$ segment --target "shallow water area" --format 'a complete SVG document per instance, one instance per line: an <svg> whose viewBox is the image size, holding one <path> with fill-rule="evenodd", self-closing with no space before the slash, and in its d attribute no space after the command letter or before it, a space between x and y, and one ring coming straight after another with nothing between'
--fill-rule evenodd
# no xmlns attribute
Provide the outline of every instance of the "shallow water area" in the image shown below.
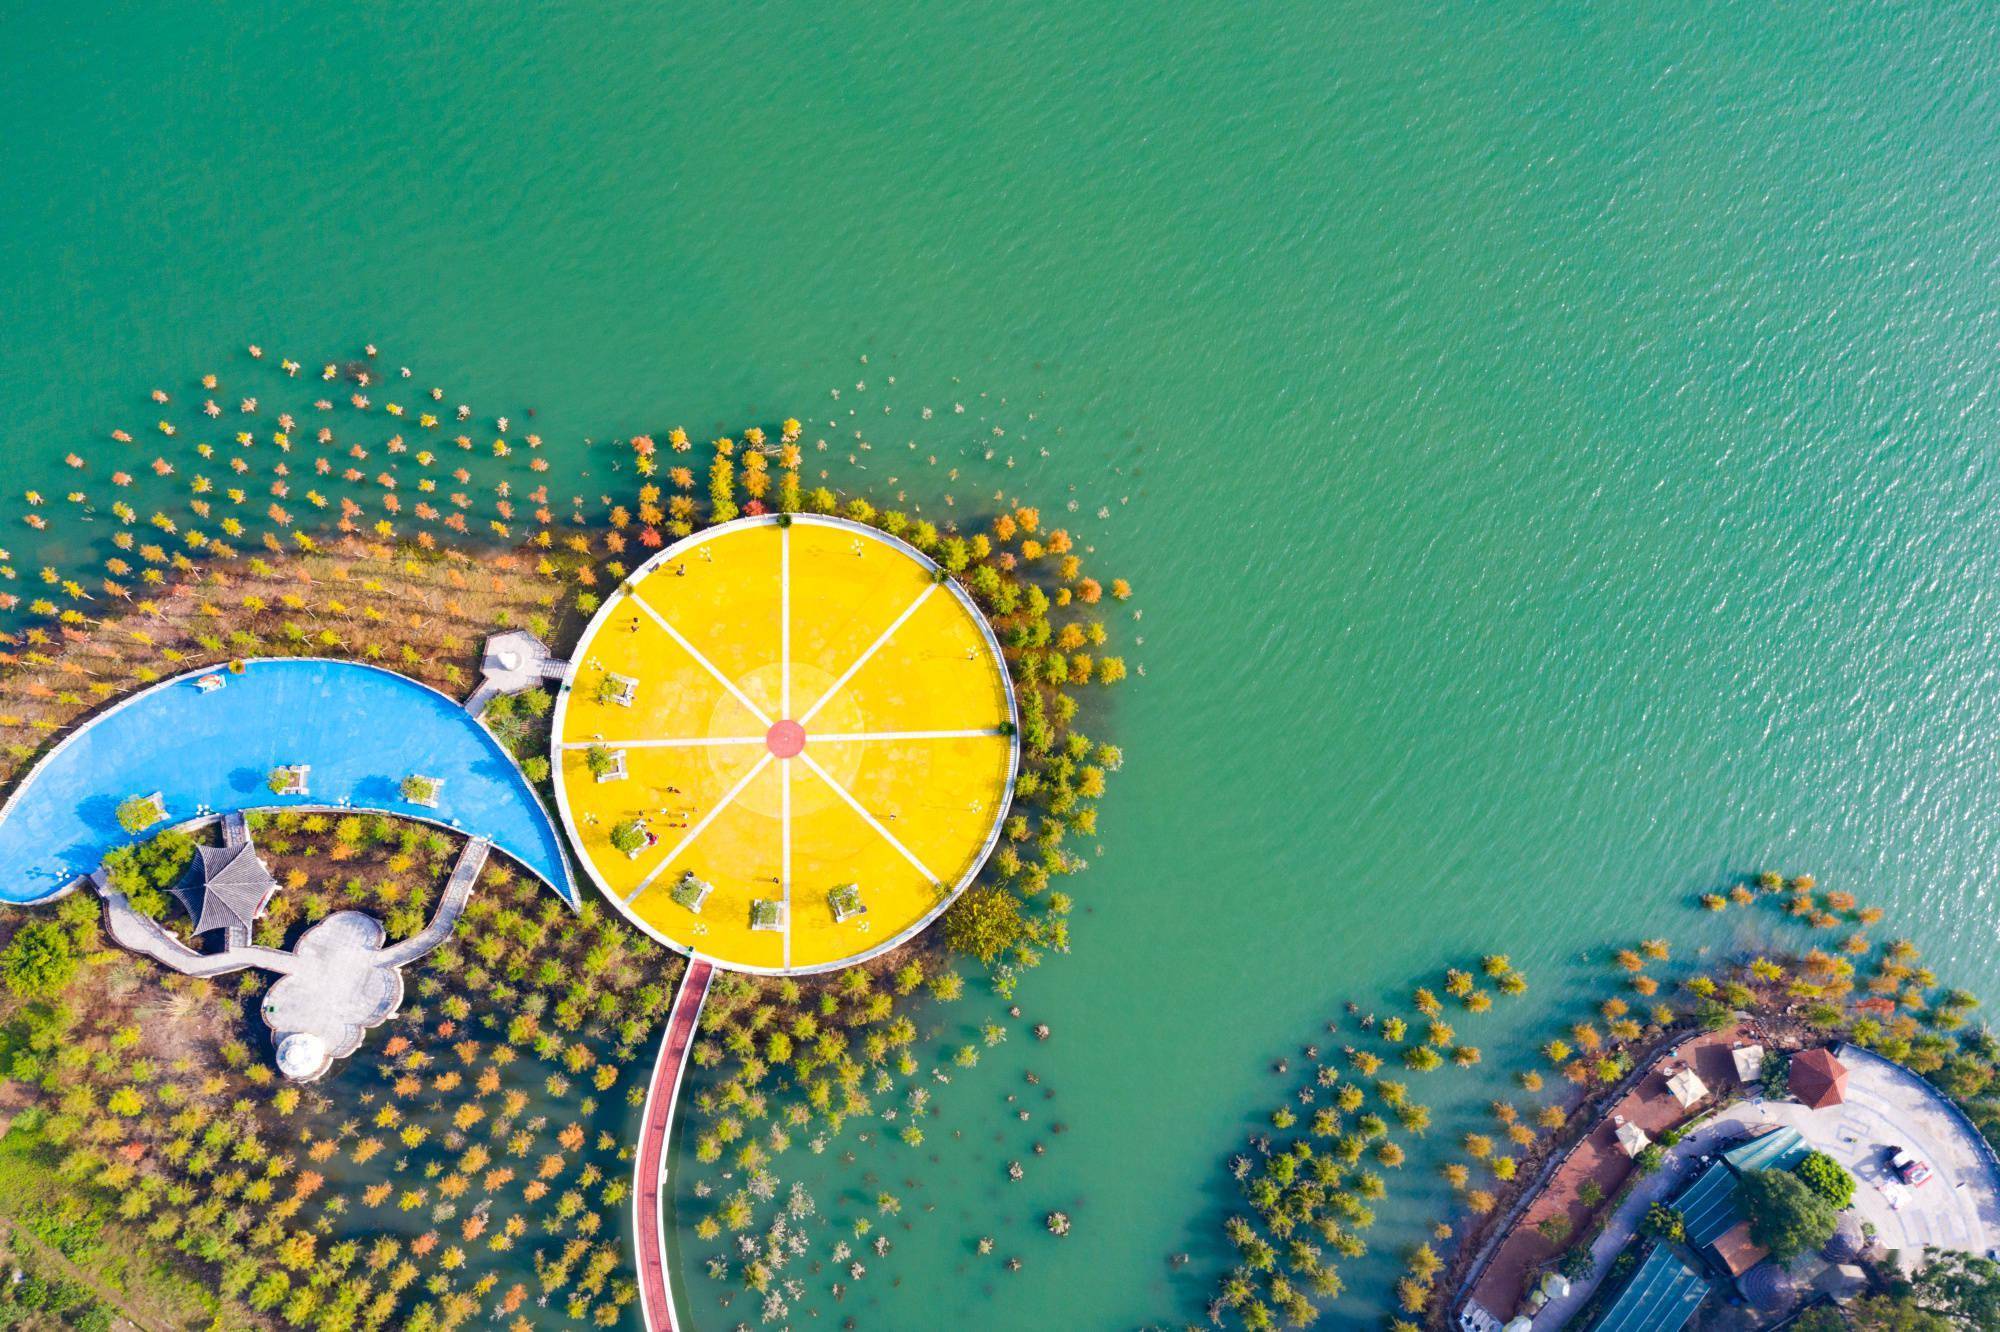
<svg viewBox="0 0 2000 1332"><path fill-rule="evenodd" d="M563 1306L574 1287L548 1291L538 1280L533 1254L541 1250L553 1258L578 1235L548 1236L535 1224L502 1249L492 1245L516 1217L545 1219L551 1208L525 1206L516 1199L522 1184L513 1175L530 1178L551 1153L568 1156L569 1173L556 1176L556 1187L584 1195L602 1189L578 1184L593 1169L603 1180L629 1179L630 1163L616 1150L600 1150L600 1134L627 1145L636 1136L640 1112L624 1096L629 1088L642 1085L650 1066L642 1056L623 1069L615 1086L594 1094L592 1113L580 1116L577 1093L553 1094L547 1080L563 1075L561 1064L520 1050L520 1059L502 1066L491 1059L507 1042L493 1044L476 1067L458 1069L466 1078L499 1067L505 1091L518 1094L519 1111L501 1121L507 1132L494 1135L491 1120L459 1130L446 1109L452 1102L436 1093L412 1101L378 1059L379 1034L353 1059L342 1061L313 1091L330 1099L331 1109L308 1107L295 1116L299 1132L340 1144L336 1154L305 1167L325 1177L327 1192L362 1199L371 1186L386 1186L381 1203L356 1205L330 1222L326 1244L357 1243L364 1253L377 1237L387 1235L408 1246L430 1234L430 1243L460 1250L466 1286L491 1275L496 1287L487 1307L508 1303L531 1316L536 1327L579 1328L598 1325L592 1318L570 1318ZM598 1207L611 1222L589 1240L631 1245L631 1205ZM484 1148L511 1181L493 1188L465 1168L468 1148ZM410 1146L373 1119L386 1106L398 1107L405 1127L421 1127L425 1136ZM644 1326L635 1300L623 1306L613 1327L629 1332ZM557 1144L555 1136L573 1125L586 1135L581 1150ZM354 1160L356 1143L373 1139L383 1151L363 1162ZM534 1155L523 1155L508 1142L517 1134L532 1140ZM415 1034L405 1021L389 1025L388 1034ZM509 1298L517 1282L527 1286L524 1296ZM594 1052L609 1054L603 1042L590 1042ZM584 1264L571 1261L564 1268L582 1272Z"/></svg>

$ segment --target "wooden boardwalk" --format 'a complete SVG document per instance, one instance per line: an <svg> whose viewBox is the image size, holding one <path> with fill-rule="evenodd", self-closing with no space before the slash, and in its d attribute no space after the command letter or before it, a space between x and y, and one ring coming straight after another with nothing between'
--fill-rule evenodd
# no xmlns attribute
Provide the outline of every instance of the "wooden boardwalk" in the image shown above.
<svg viewBox="0 0 2000 1332"><path fill-rule="evenodd" d="M668 1146L680 1085L700 1013L713 975L713 965L699 958L690 960L664 1030L645 1107L635 1169L634 1206L641 1312L648 1332L675 1332L670 1276L667 1269L665 1225L661 1197L665 1182Z"/></svg>
<svg viewBox="0 0 2000 1332"><path fill-rule="evenodd" d="M384 949L378 965L403 966L421 958L443 943L452 933L469 900L491 850L490 838L472 837L466 843L448 879L438 907L424 930L402 943Z"/></svg>

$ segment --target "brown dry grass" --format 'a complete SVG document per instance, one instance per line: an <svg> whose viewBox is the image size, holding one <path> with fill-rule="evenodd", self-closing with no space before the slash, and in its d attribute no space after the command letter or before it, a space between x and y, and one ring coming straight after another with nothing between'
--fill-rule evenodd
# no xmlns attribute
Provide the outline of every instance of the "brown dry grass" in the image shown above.
<svg viewBox="0 0 2000 1332"><path fill-rule="evenodd" d="M347 539L316 553L252 558L207 567L153 599L134 603L111 616L0 636L0 785L10 784L33 758L110 702L145 684L238 657L320 655L379 662L458 697L469 691L483 637L501 626L526 627L556 646L579 630L583 619L570 595L580 582L595 580L582 557L571 551L417 552Z"/></svg>

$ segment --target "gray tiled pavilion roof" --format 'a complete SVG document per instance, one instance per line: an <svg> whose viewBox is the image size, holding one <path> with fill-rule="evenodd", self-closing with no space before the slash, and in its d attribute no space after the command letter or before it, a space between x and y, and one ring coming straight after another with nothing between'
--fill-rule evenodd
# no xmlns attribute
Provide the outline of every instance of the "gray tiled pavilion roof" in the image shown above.
<svg viewBox="0 0 2000 1332"><path fill-rule="evenodd" d="M252 845L247 842L239 845L197 848L197 857L174 892L195 920L196 934L218 929L250 928L277 886Z"/></svg>

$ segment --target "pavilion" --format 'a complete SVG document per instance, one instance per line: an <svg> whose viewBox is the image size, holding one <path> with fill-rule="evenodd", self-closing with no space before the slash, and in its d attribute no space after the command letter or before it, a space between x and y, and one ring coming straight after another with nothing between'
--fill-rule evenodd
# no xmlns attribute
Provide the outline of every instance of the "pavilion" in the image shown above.
<svg viewBox="0 0 2000 1332"><path fill-rule="evenodd" d="M257 918L261 915L278 886L248 840L220 847L201 846L180 883L171 890L192 917L196 935L221 930L247 938Z"/></svg>
<svg viewBox="0 0 2000 1332"><path fill-rule="evenodd" d="M1636 1158L1647 1146L1651 1145L1651 1140L1640 1126L1625 1121L1620 1117L1615 1128L1615 1138L1618 1146L1624 1150L1629 1157Z"/></svg>
<svg viewBox="0 0 2000 1332"><path fill-rule="evenodd" d="M1847 1070L1831 1052L1824 1048L1816 1048L1793 1055L1788 1068L1789 1090L1796 1099L1810 1110L1819 1110L1841 1104L1844 1100Z"/></svg>
<svg viewBox="0 0 2000 1332"><path fill-rule="evenodd" d="M1677 1102L1683 1109L1690 1108L1709 1094L1706 1086L1692 1068L1682 1067L1667 1079L1667 1087Z"/></svg>

